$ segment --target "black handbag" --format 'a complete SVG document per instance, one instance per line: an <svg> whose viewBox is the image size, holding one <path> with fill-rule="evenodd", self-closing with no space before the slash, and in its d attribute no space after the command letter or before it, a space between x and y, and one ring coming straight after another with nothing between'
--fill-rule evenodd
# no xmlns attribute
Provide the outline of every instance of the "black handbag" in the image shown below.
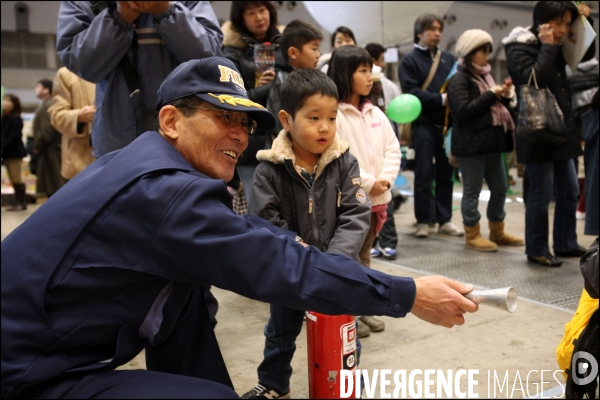
<svg viewBox="0 0 600 400"><path fill-rule="evenodd" d="M520 85L518 93L518 116L516 130L516 135L524 138L534 144L542 146L552 146L564 143L568 140L568 133L563 114L553 94L546 88L539 88L537 82L534 69L532 69L527 85ZM531 86L532 77L534 82L535 86Z"/></svg>

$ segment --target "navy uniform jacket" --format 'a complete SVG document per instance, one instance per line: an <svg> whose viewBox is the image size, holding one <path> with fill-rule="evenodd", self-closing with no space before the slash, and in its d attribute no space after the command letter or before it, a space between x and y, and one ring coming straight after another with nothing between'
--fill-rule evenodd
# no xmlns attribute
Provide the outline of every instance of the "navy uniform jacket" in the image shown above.
<svg viewBox="0 0 600 400"><path fill-rule="evenodd" d="M313 247L306 248L294 241L292 233L273 226L257 217L241 217L232 211L230 196L223 181L212 179L198 172L157 132L147 132L125 148L100 158L63 187L1 243L1 397L15 397L31 386L77 373L110 370L131 360L145 347L157 346L169 338L194 286L204 281L251 298L292 308L309 309L329 314L380 315L402 317L411 310L416 292L414 281L408 278L393 277L361 266L346 256L321 253ZM232 386L215 340L200 341L205 349L203 363L217 375L208 378ZM206 319L205 330L214 339L211 322ZM186 353L172 355L174 360L185 360Z"/></svg>

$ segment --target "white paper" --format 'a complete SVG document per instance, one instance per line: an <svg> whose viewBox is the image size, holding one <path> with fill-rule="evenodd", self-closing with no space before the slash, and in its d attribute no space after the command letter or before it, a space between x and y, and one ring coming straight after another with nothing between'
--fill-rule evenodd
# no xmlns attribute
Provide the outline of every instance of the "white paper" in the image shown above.
<svg viewBox="0 0 600 400"><path fill-rule="evenodd" d="M570 33L564 36L562 43L562 47L563 55L567 63L574 72L575 70L590 46L593 42L596 36L596 33L586 18L581 15L579 15L572 24Z"/></svg>
<svg viewBox="0 0 600 400"><path fill-rule="evenodd" d="M387 48L384 54L384 61L387 63L394 63L398 62L399 58L398 57L398 48L394 47L394 48Z"/></svg>

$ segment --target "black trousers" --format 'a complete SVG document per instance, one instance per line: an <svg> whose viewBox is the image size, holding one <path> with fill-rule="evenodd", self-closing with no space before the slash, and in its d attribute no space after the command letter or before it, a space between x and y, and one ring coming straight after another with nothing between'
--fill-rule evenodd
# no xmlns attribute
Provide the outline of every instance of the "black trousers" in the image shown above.
<svg viewBox="0 0 600 400"><path fill-rule="evenodd" d="M388 204L387 211L387 218L379 234L375 240L373 247L377 244L382 248L389 247L393 249L396 249L398 242L398 235L396 229L394 217L394 199Z"/></svg>
<svg viewBox="0 0 600 400"><path fill-rule="evenodd" d="M205 301L205 288L197 284L191 294L188 301L167 340L158 346L146 346L146 361L148 370L117 370L83 373L48 383L29 395L36 398L191 398L199 399L206 398L240 398L234 391L215 337L211 320Z"/></svg>

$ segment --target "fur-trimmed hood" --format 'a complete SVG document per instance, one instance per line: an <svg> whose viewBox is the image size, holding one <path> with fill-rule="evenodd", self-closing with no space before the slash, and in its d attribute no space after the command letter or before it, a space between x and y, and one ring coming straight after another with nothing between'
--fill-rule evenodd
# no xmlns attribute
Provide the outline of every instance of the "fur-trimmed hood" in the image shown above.
<svg viewBox="0 0 600 400"><path fill-rule="evenodd" d="M241 50L245 49L247 42L257 43L254 39L250 37L243 36L233 28L231 21L226 21L221 27L224 36L223 41L223 46L228 46L236 48ZM283 32L284 26L278 26L279 32ZM281 34L277 34L274 38L271 38L271 42L272 41Z"/></svg>
<svg viewBox="0 0 600 400"><path fill-rule="evenodd" d="M295 155L291 138L289 133L282 129L277 137L273 142L271 149L258 151L256 158L260 161L266 161L275 164L283 164L286 159L291 159L295 166ZM321 155L316 167L316 176L318 177L326 166L332 161L338 158L349 149L348 143L342 140L336 135L335 136L331 144Z"/></svg>
<svg viewBox="0 0 600 400"><path fill-rule="evenodd" d="M224 36L223 39L223 46L229 46L240 49L245 49L246 44L241 34L235 30L233 28L231 21L226 21L221 27Z"/></svg>
<svg viewBox="0 0 600 400"><path fill-rule="evenodd" d="M516 27L511 31L509 35L502 40L502 42L505 46L509 44L516 43L521 43L531 45L537 45L538 39L536 35L530 30L531 26L525 27Z"/></svg>

